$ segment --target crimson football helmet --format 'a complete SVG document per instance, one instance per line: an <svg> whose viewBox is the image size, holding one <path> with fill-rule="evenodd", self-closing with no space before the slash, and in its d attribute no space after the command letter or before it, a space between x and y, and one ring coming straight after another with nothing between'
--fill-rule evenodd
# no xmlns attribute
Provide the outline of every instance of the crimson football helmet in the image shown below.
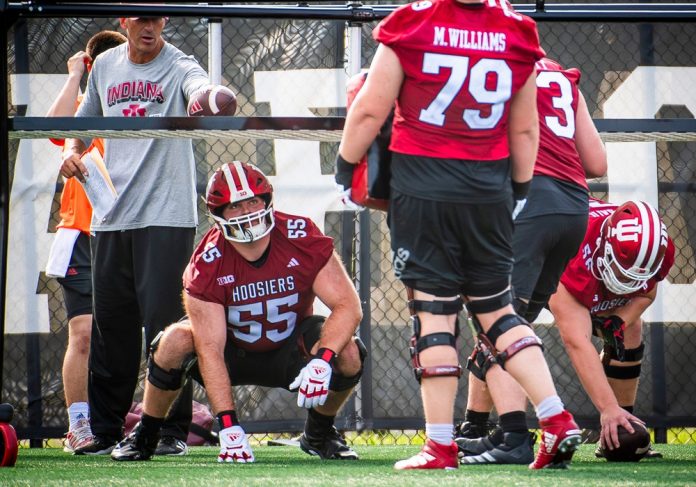
<svg viewBox="0 0 696 487"><path fill-rule="evenodd" d="M271 231L274 225L272 198L273 189L264 173L252 164L236 161L230 163L225 163L213 174L208 183L206 191L206 203L213 219L228 240L235 242L248 243L263 237ZM227 204L236 203L257 196L263 199L265 203L265 208L256 212L231 218L227 220L222 217L222 211Z"/></svg>
<svg viewBox="0 0 696 487"><path fill-rule="evenodd" d="M665 225L661 220L656 209L643 201L630 201L617 208L611 216L604 221L600 234L600 241L596 251L597 255L594 268L600 274L595 276L603 281L610 292L621 295L629 294L638 291L660 270L668 245L668 237Z"/></svg>

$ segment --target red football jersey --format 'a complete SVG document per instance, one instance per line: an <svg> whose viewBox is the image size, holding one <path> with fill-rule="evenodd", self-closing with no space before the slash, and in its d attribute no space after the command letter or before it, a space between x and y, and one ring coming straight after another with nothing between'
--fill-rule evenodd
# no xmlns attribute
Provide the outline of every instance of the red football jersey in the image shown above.
<svg viewBox="0 0 696 487"><path fill-rule="evenodd" d="M481 4L461 4L453 0L419 1L400 7L383 19L373 32L374 39L392 48L400 60L405 76L397 102L390 149L396 152L421 156L475 160L498 160L509 156L507 132L510 100L530 76L536 61L545 55L540 46L535 21L518 13L504 0L489 0Z"/></svg>
<svg viewBox="0 0 696 487"><path fill-rule="evenodd" d="M581 75L579 71L573 68L565 70L555 61L546 58L537 62L537 103L540 126L540 138L539 149L534 171L534 175L544 175L571 182L588 190L583 166L575 145L575 118L579 98L578 85Z"/></svg>
<svg viewBox="0 0 696 487"><path fill-rule="evenodd" d="M333 251L333 239L322 234L313 222L305 217L286 214L276 211L269 253L264 263L257 268L240 256L216 226L208 231L197 246L183 276L184 291L197 299L221 304L225 307L228 325L228 338L241 348L255 352L269 351L279 348L284 340L290 337L298 323L313 313L313 303L315 296L312 287L316 276L328 261Z"/></svg>
<svg viewBox="0 0 696 487"><path fill-rule="evenodd" d="M590 199L589 219L586 234L577 255L570 261L561 277L560 281L575 298L593 314L602 313L618 308L628 303L633 296L649 292L662 280L667 276L674 262L675 249L672 240L668 237L668 246L660 269L656 275L647 281L643 289L634 293L623 295L618 295L611 292L605 287L602 281L593 275L592 267L594 264L595 252L600 241L600 235L602 224L620 205L609 203L594 199Z"/></svg>

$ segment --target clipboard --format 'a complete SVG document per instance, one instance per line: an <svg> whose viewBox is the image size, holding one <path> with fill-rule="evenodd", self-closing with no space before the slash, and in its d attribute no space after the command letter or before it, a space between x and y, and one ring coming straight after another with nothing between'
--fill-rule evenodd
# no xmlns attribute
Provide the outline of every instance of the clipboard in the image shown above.
<svg viewBox="0 0 696 487"><path fill-rule="evenodd" d="M87 169L89 176L85 177L85 183L81 182L82 185L93 209L93 214L96 219L100 220L111 211L118 197L117 192L112 182L102 157L96 147L94 147L82 156L81 160Z"/></svg>

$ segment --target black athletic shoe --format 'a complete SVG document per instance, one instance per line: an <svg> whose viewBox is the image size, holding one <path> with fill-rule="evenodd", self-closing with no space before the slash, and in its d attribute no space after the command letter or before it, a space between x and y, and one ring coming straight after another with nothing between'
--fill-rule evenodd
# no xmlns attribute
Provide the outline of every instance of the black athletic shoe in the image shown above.
<svg viewBox="0 0 696 487"><path fill-rule="evenodd" d="M455 438L466 438L473 439L488 436L496 428L496 424L494 422L488 421L483 425L479 424L474 424L468 421L463 421L456 425L454 435Z"/></svg>
<svg viewBox="0 0 696 487"><path fill-rule="evenodd" d="M118 440L95 435L91 442L73 451L73 455L108 455L114 448Z"/></svg>
<svg viewBox="0 0 696 487"><path fill-rule="evenodd" d="M593 444L599 442L600 438L600 431L592 429L585 429L582 431L581 438L583 444Z"/></svg>
<svg viewBox="0 0 696 487"><path fill-rule="evenodd" d="M525 433L505 433L503 442L493 448L478 455L468 456L463 456L460 460L460 464L464 465L471 464L521 464L528 465L534 461L534 446L536 439L536 435L532 433L527 432Z"/></svg>
<svg viewBox="0 0 696 487"><path fill-rule="evenodd" d="M322 459L357 460L358 454L348 446L345 440L336 429L333 425L327 433L320 437L308 436L305 432L299 439L301 449L308 454L318 456Z"/></svg>
<svg viewBox="0 0 696 487"><path fill-rule="evenodd" d="M149 460L155 452L159 439L159 434L147 437L142 433L142 423L139 422L127 437L122 440L111 452L111 459L118 461L140 461Z"/></svg>
<svg viewBox="0 0 696 487"><path fill-rule="evenodd" d="M455 441L457 444L459 450L460 456L468 456L479 455L494 448L504 442L504 436L501 428L497 428L487 436L474 438L466 437L455 437Z"/></svg>
<svg viewBox="0 0 696 487"><path fill-rule="evenodd" d="M188 454L188 448L185 442L173 436L163 436L156 447L155 455L162 456L182 456Z"/></svg>

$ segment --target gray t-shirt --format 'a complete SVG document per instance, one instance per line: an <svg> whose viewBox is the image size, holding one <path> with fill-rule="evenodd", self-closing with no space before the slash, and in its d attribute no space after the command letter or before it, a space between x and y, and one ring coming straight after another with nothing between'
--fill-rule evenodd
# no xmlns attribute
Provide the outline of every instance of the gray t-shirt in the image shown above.
<svg viewBox="0 0 696 487"><path fill-rule="evenodd" d="M118 198L112 210L102 219L92 221L92 231L108 231L134 229L152 226L195 227L197 223L195 176L195 164L191 139L175 138L171 139L105 139L105 163L118 194ZM156 58L149 63L135 64L130 61L127 54L128 44L124 44L105 52L96 59L89 77L87 89L75 116L81 117L168 116L186 116L187 102L192 93L209 84L207 74L192 56L187 56L167 42Z"/></svg>

